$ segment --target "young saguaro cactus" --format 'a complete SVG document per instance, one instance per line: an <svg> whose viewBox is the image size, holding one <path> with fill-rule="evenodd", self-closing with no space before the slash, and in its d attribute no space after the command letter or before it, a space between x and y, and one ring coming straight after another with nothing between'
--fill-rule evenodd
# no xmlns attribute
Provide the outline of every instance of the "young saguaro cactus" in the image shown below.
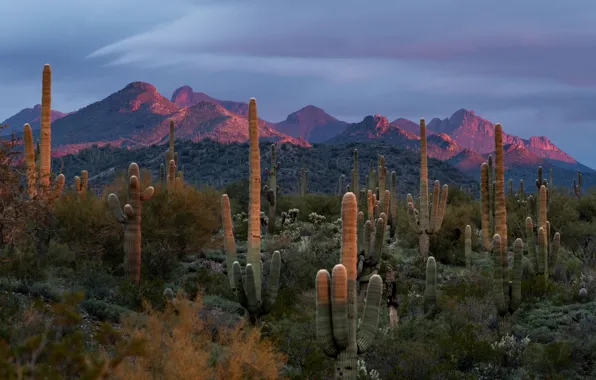
<svg viewBox="0 0 596 380"><path fill-rule="evenodd" d="M277 184L277 173L280 167L280 163L276 161L275 144L271 144L271 169L264 170L269 177L269 184L264 186L263 191L269 204L269 209L268 216L269 222L267 227L269 233L274 233L275 229L276 209L279 186ZM341 190L341 184L340 187Z"/></svg>
<svg viewBox="0 0 596 380"><path fill-rule="evenodd" d="M357 276L359 284L359 289L364 299L365 294L364 290L373 275L378 274L381 264L385 230L387 223L386 213L381 213L374 223L374 229L372 223L368 220L364 225L364 240L363 249L360 253L359 251Z"/></svg>
<svg viewBox="0 0 596 380"><path fill-rule="evenodd" d="M255 264L248 262L245 268L243 276L241 265L237 260L237 255L235 242L232 225L232 219L228 194L224 194L221 199L222 215L222 222L224 230L224 247L226 255L226 261L228 280L231 288L236 294L238 301L247 313L249 322L254 325L258 325L262 317L270 312L278 294L281 268L281 257L279 251L275 251L272 256L269 277L267 287L262 291L256 289L257 285L261 287L262 280L257 281L255 271ZM256 265L261 266L260 258Z"/></svg>
<svg viewBox="0 0 596 380"><path fill-rule="evenodd" d="M65 182L65 177L62 173L57 176L53 187L50 186L48 181L47 186L41 184L41 170L38 174L36 159L35 147L33 143L32 131L29 124L24 124L24 138L25 154L27 170L27 180L28 194L30 199L34 199L39 196L43 199L51 201L57 198L62 192Z"/></svg>
<svg viewBox="0 0 596 380"><path fill-rule="evenodd" d="M174 123L172 119L169 124L169 148L166 152L165 157L166 155L166 167L165 165L167 179L176 177L176 168L178 165L178 155L175 151L175 132ZM173 159L174 163L174 171L171 171L172 168L170 163ZM175 181L172 179L172 183Z"/></svg>
<svg viewBox="0 0 596 380"><path fill-rule="evenodd" d="M432 209L429 206L428 181L427 151L426 130L425 120L421 118L420 121L421 151L420 172L420 207L418 217L416 215L414 206L412 202L408 202L408 214L410 223L414 229L419 235L419 247L421 255L426 260L429 250L429 236L440 230L444 215L448 193L448 186L445 184L439 193L440 183L437 179L434 184L433 198L434 202Z"/></svg>
<svg viewBox="0 0 596 380"><path fill-rule="evenodd" d="M141 182L139 166L135 163L130 163L128 170L128 202L122 210L120 201L117 195L112 192L108 197L108 203L117 221L125 225L124 245L125 263L124 262L126 276L133 282L138 284L140 280L141 268L141 229L142 203L151 199L154 193L154 189L151 185L141 192Z"/></svg>
<svg viewBox="0 0 596 380"><path fill-rule="evenodd" d="M327 270L323 269L319 270L316 276L316 331L317 341L325 354L335 359L335 379L356 380L358 354L366 351L372 344L378 325L380 306L383 289L382 278L378 275L371 276L367 291L367 296L362 319L362 327L357 337L357 295L356 291L357 283L357 241L356 232L357 204L355 195L351 193L346 193L342 202L342 240L341 263L334 266L331 277Z"/></svg>
<svg viewBox="0 0 596 380"><path fill-rule="evenodd" d="M437 296L436 293L436 262L434 257L430 256L427 260L426 271L426 283L424 295L424 308L426 313L430 312L436 305Z"/></svg>

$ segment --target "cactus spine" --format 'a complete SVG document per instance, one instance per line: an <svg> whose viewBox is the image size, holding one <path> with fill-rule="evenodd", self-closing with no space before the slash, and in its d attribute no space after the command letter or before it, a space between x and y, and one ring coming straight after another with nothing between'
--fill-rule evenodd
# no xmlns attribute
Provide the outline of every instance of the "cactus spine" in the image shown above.
<svg viewBox="0 0 596 380"><path fill-rule="evenodd" d="M154 189L151 185L142 192L140 188L141 183L139 166L135 163L130 163L128 170L129 183L128 190L128 203L121 209L120 201L117 195L112 192L108 197L108 202L111 209L118 222L125 224L124 250L125 256L125 268L126 276L133 282L138 284L140 280L141 266L141 226L142 202L150 200L154 193Z"/></svg>
<svg viewBox="0 0 596 380"><path fill-rule="evenodd" d="M325 354L335 359L335 379L346 379L353 380L357 379L357 366L358 354L367 350L373 341L377 329L383 285L380 275L371 276L367 291L367 297L362 320L363 326L357 338L357 300L356 289L357 257L356 246L357 242L356 231L357 203L354 193L346 193L342 202L342 241L341 264L337 264L333 269L331 277L328 271L323 269L319 270L316 276L316 333L318 342Z"/></svg>
<svg viewBox="0 0 596 380"><path fill-rule="evenodd" d="M276 161L275 144L271 144L271 169L266 171L269 177L269 184L264 186L263 190L269 203L269 210L268 215L269 221L268 226L268 233L274 233L275 229L276 210L277 202L277 197L279 188L276 181L277 177L277 173L280 167L280 163ZM340 188L341 190L341 183Z"/></svg>
<svg viewBox="0 0 596 380"><path fill-rule="evenodd" d="M419 215L416 217L414 206L412 202L408 202L408 214L411 225L419 235L419 242L420 252L425 261L428 256L429 248L429 236L439 231L441 226L444 215L448 193L448 187L445 183L440 193L440 182L435 180L433 195L434 205L429 217L429 210L428 183L427 151L426 130L425 120L421 118L420 123L421 149L420 172L420 204Z"/></svg>

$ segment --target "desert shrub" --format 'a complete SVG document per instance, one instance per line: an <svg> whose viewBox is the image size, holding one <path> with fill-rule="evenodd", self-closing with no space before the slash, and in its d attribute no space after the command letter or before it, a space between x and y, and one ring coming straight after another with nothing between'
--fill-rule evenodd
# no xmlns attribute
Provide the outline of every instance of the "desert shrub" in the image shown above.
<svg viewBox="0 0 596 380"><path fill-rule="evenodd" d="M173 379L189 378L238 380L255 378L266 379L280 379L286 359L285 355L278 353L270 341L261 337L258 329L248 328L241 323L231 327L219 325L213 322L213 318L201 319L203 305L199 296L192 302L180 296L162 312L154 310L145 303L145 312L148 316L142 321L135 319L126 319L124 330L133 337L147 341L145 356L138 357L133 361L126 361L117 370L115 378L129 380L150 378Z"/></svg>
<svg viewBox="0 0 596 380"><path fill-rule="evenodd" d="M107 377L128 356L142 354L143 341L136 338L124 341L121 334L107 323L100 324L91 341L86 341L83 326L85 320L81 317L78 307L83 298L82 294L69 294L60 302L47 307L45 303L37 301L27 310L19 324L19 335L9 343L5 341L0 341L0 377L8 379L23 378L45 378L50 379ZM107 350L112 352L111 357L106 354Z"/></svg>

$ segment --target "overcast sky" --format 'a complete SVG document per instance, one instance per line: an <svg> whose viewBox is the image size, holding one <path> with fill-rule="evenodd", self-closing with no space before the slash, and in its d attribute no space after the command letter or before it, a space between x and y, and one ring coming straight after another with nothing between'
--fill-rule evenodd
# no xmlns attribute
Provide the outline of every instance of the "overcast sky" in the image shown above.
<svg viewBox="0 0 596 380"><path fill-rule="evenodd" d="M51 0L0 1L0 121L40 101L41 74L44 63L53 65L53 108L67 113L103 98L136 80L152 83L169 99L174 89L187 84L218 99L245 101L256 96L261 117L274 122L310 103L345 121L358 121L368 114L379 113L394 118L448 117L459 108L467 108L492 121L502 123L506 132L523 136L544 135L581 162L596 168L596 64L596 1L548 2L535 0L488 2L465 0L404 0L400 1L304 0L297 2L265 0L100 0Z"/></svg>

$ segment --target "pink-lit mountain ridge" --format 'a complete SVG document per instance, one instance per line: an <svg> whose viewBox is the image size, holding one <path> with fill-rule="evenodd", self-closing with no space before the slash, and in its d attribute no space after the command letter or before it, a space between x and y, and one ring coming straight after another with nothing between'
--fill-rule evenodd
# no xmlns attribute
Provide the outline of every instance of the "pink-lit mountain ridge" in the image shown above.
<svg viewBox="0 0 596 380"><path fill-rule="evenodd" d="M133 82L104 99L68 114L53 111L52 142L56 156L73 153L95 144L100 145L109 144L131 148L163 143L167 140L169 122L174 121L177 138L197 141L208 138L224 143L243 142L248 139L248 104L243 102L218 100L202 92L195 92L189 85L176 89L169 100L158 92L153 85L142 82ZM276 123L260 120L260 136L265 139L307 146L311 143L324 143L333 144L355 142L380 142L413 150L419 150L419 127L417 122L402 118L390 122L382 115L367 116L359 123L348 123L338 120L318 107L309 105L289 115L284 121ZM428 156L449 162L463 171L477 177L478 167L492 151L494 144L493 123L466 109L460 109L447 119L434 118L427 125ZM553 166L569 170L594 171L578 162L543 136L534 136L526 140L514 135L504 134L504 141L506 145L506 166L511 167ZM20 132L25 121L31 123L34 130L39 127L39 115L41 110L37 107L23 110L5 121L10 126L4 133L9 133L13 128Z"/></svg>

